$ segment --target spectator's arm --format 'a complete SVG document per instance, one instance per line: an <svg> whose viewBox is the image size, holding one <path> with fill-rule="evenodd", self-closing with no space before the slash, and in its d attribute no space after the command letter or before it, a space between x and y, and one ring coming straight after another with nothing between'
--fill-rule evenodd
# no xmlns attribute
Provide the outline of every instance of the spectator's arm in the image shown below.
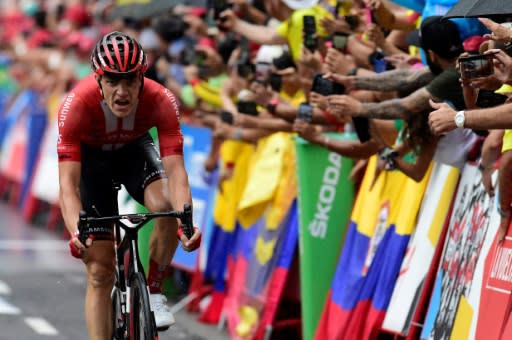
<svg viewBox="0 0 512 340"><path fill-rule="evenodd" d="M427 67L419 70L405 69L400 69L388 71L366 77L355 77L353 82L354 88L379 91L409 91L420 88L428 84L434 77Z"/></svg>
<svg viewBox="0 0 512 340"><path fill-rule="evenodd" d="M492 181L492 175L495 169L495 164L497 160L501 154L501 149L503 140L504 130L491 130L485 140L482 146L481 153L481 157L479 165L479 168L482 173L482 182L486 191L490 196L494 196L494 189Z"/></svg>
<svg viewBox="0 0 512 340"><path fill-rule="evenodd" d="M424 112L430 108L429 101L431 95L425 88L421 88L405 98L387 100L379 103L362 103L360 112L355 112L355 115L369 118L390 119L401 119L406 118L412 115Z"/></svg>
<svg viewBox="0 0 512 340"><path fill-rule="evenodd" d="M512 181L512 151L507 151L502 154L500 161L499 176L499 198L498 207L501 215L500 228L498 232L498 240L501 241L506 236L510 222L511 211L512 193L512 187L510 184Z"/></svg>
<svg viewBox="0 0 512 340"><path fill-rule="evenodd" d="M399 157L395 159L396 168L406 175L414 180L414 181L419 182L423 179L428 169L437 147L437 138L436 140L422 147L420 152L418 155L415 163L410 163L406 161Z"/></svg>
<svg viewBox="0 0 512 340"><path fill-rule="evenodd" d="M232 10L229 9L222 12L221 15L223 19L221 25L224 29L231 30L244 36L249 40L262 45L269 45L286 44L286 37L280 35L275 28L261 25L255 25L240 19L236 15Z"/></svg>

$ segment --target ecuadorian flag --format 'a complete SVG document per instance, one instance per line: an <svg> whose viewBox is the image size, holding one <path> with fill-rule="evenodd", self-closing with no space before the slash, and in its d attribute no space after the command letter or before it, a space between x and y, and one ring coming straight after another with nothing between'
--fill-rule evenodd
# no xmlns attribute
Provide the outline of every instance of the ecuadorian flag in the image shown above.
<svg viewBox="0 0 512 340"><path fill-rule="evenodd" d="M352 339L356 340L369 339L381 326L405 252L408 243L416 222L416 218L430 174L430 170L419 184L398 171L387 171L382 173L372 187L371 185L374 180L377 156L373 156L370 160L355 203L344 247L341 254L328 298L314 338L320 340Z"/></svg>

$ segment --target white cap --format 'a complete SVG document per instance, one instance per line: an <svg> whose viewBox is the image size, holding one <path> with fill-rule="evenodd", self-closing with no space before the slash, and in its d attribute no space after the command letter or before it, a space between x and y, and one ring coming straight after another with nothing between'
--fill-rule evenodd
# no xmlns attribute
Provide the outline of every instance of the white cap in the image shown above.
<svg viewBox="0 0 512 340"><path fill-rule="evenodd" d="M140 33L138 41L144 50L158 49L160 46L160 44L158 36L155 31L151 28L144 28Z"/></svg>
<svg viewBox="0 0 512 340"><path fill-rule="evenodd" d="M262 45L258 50L255 59L255 63L269 63L271 64L274 58L277 58L283 54L283 47L279 45Z"/></svg>
<svg viewBox="0 0 512 340"><path fill-rule="evenodd" d="M294 10L310 8L317 4L320 0L283 0L284 3L290 8Z"/></svg>

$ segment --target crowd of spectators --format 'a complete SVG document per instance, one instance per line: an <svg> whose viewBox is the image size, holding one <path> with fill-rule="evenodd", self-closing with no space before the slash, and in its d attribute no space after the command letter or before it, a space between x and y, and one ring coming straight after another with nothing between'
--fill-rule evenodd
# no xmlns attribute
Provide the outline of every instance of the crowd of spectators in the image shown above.
<svg viewBox="0 0 512 340"><path fill-rule="evenodd" d="M117 30L133 35L140 42L148 56L150 66L146 75L171 89L180 98L184 122L212 129L212 148L205 165L205 172L221 169L220 187L232 176L237 160L236 148L240 144L257 146L259 141L277 132L296 134L308 141L355 160L352 176L357 181L371 155L380 154L377 172L398 170L417 181L422 180L432 160L462 168L468 158L479 160L488 194L495 193L491 176L500 157L500 213L503 218L501 232L504 236L510 218L512 195L510 188L511 136L512 118L508 84L512 79L512 59L509 55L512 38L510 26L487 19L472 22L480 27L480 34L464 36L455 22L438 16L423 18L418 13L387 0L293 0L215 1L211 4L177 5L157 15L141 18L112 16L115 1L71 0L19 1L5 0L0 3L0 51L3 63L9 64L9 75L17 90L29 87L39 92L52 117L61 98L77 81L90 73L89 54L97 39L106 32ZM462 58L483 53L490 54L495 71L481 76L461 73ZM332 138L352 131L356 132L357 138Z"/></svg>

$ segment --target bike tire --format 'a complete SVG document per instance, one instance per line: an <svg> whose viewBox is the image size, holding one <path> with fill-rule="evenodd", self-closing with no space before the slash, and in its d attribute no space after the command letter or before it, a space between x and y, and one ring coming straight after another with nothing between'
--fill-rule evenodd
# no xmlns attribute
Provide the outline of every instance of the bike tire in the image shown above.
<svg viewBox="0 0 512 340"><path fill-rule="evenodd" d="M125 315L123 315L121 307L121 297L122 291L117 287L115 285L111 294L112 306L112 320L113 340L125 340L127 333Z"/></svg>
<svg viewBox="0 0 512 340"><path fill-rule="evenodd" d="M148 291L143 274L141 272L132 274L129 285L131 289L130 304L130 340L153 340L158 339L158 335L154 318L154 316L151 310Z"/></svg>

